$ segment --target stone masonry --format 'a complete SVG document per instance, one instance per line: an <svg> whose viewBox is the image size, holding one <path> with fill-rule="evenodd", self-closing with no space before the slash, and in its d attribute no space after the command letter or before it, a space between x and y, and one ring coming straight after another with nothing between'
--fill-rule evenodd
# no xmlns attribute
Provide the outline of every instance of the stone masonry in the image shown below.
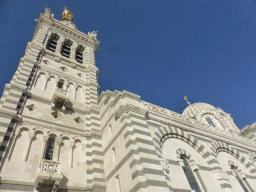
<svg viewBox="0 0 256 192"><path fill-rule="evenodd" d="M256 123L246 127L240 131L229 114L220 109L204 103L189 104L182 114L177 113L141 100L138 95L125 91L105 91L98 95L99 88L97 78L99 71L95 64L95 53L98 49L99 43L96 31L85 34L79 31L73 23L73 15L66 8L63 13L61 21L54 19L50 9L46 7L44 13L40 14L32 40L28 45L15 73L10 83L6 84L0 103L0 192L17 192L30 191L47 192L51 191L66 192L203 192L248 192L256 192Z"/></svg>

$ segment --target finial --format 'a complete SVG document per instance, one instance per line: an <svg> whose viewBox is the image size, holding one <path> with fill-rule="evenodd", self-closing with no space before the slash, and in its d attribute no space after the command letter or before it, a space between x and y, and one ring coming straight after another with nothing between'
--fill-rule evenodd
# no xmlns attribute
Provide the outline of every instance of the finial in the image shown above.
<svg viewBox="0 0 256 192"><path fill-rule="evenodd" d="M74 15L73 15L65 6L64 11L62 14L62 19L64 22L64 20L68 21L73 22Z"/></svg>
<svg viewBox="0 0 256 192"><path fill-rule="evenodd" d="M50 7L49 9L46 4L45 9L45 13L46 15L50 15L51 13Z"/></svg>
<svg viewBox="0 0 256 192"><path fill-rule="evenodd" d="M188 105L190 106L190 102L187 100L187 96L184 96L184 100L186 100Z"/></svg>

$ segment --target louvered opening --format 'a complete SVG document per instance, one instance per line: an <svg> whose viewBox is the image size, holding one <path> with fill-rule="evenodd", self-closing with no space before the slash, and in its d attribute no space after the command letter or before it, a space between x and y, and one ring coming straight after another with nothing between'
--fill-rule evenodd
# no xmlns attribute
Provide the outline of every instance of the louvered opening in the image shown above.
<svg viewBox="0 0 256 192"><path fill-rule="evenodd" d="M56 117L56 119L61 117L62 115L61 116L60 112L56 111L51 113L54 117L55 119Z"/></svg>
<svg viewBox="0 0 256 192"><path fill-rule="evenodd" d="M70 56L70 54L72 43L71 41L66 39L62 48L61 54L66 57L69 58Z"/></svg>
<svg viewBox="0 0 256 192"><path fill-rule="evenodd" d="M80 45L79 45L76 52L76 61L80 63L83 63L83 53L84 47Z"/></svg>
<svg viewBox="0 0 256 192"><path fill-rule="evenodd" d="M84 121L79 117L78 117L74 119L78 124L82 124Z"/></svg>
<svg viewBox="0 0 256 192"><path fill-rule="evenodd" d="M48 41L46 48L49 50L53 51L54 53L55 51L57 46L57 42L59 37L58 35L54 33L55 34L52 34Z"/></svg>

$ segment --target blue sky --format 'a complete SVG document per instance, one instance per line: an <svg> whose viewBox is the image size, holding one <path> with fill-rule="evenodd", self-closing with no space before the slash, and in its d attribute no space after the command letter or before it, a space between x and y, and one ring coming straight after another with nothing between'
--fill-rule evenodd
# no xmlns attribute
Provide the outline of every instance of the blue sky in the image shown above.
<svg viewBox="0 0 256 192"><path fill-rule="evenodd" d="M183 112L187 105L183 98L186 95L191 103L204 102L220 108L230 114L240 129L256 121L256 57L256 27L256 1L248 0L193 0L153 0L131 0L127 1L117 0L110 0L50 1L40 0L20 1L8 0L0 2L1 15L0 20L1 47L0 56L1 61L0 68L0 90L4 89L5 83L9 83L17 68L20 59L24 54L27 42L31 40L36 25L34 21L44 10L45 4L51 9L55 19L61 20L61 14L65 5L74 15L74 22L78 29L85 33L94 30L98 31L98 39L101 43L99 47L100 51L96 52L96 64L100 71L99 78L100 92L107 90L126 90L141 96L142 100L164 107L179 113Z"/></svg>

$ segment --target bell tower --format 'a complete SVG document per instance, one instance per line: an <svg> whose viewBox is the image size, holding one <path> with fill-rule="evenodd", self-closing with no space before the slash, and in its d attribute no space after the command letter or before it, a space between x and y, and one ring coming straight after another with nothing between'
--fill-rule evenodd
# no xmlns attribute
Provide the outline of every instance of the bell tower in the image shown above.
<svg viewBox="0 0 256 192"><path fill-rule="evenodd" d="M61 21L55 20L50 9L46 7L44 13L35 20L37 24L32 40L27 46L24 57L21 58L19 65L10 83L6 85L0 103L0 117L1 165L0 169L1 179L0 191L14 188L18 191L42 191L46 190L59 191L65 191L69 189L81 191L105 191L104 171L101 145L100 123L98 101L98 85L97 76L99 71L95 64L95 52L98 48L99 44L96 31L85 34L78 30L73 22L74 15L65 7Z"/></svg>

